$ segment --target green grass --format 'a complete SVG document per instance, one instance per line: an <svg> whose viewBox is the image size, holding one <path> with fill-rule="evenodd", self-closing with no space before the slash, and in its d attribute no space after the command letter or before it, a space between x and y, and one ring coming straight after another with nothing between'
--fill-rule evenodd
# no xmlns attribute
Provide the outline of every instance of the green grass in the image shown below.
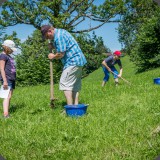
<svg viewBox="0 0 160 160"><path fill-rule="evenodd" d="M40 86L16 88L12 98L10 111L11 115L11 119L0 119L0 155L4 156L7 160L62 160L117 160L121 159L128 160L150 160L156 158L160 153L160 133L154 134L151 133L160 125L160 105L159 94L160 86L153 84L153 78L160 77L160 70L158 69L139 74L135 74L134 70L134 66L126 57L122 59L124 71L122 76L133 84L130 86L122 80L120 78L120 84L117 88L114 85L113 77L111 76L109 83L102 89L101 84L103 77L103 73L101 68L97 70L84 79L82 89L80 96L80 102L89 104L88 110L86 115L79 118L72 118L68 117L62 113L65 100L63 93L58 90L58 85L55 86L55 95L58 99L55 103L56 107L54 110L50 109L49 86Z"/></svg>

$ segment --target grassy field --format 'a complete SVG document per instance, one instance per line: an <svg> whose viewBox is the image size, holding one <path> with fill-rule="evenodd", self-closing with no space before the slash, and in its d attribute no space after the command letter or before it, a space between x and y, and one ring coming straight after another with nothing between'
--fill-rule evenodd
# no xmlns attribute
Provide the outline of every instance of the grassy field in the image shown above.
<svg viewBox="0 0 160 160"><path fill-rule="evenodd" d="M127 85L124 81L120 80L120 85L115 87L112 75L109 82L103 89L101 86L103 75L102 68L99 69L84 79L79 102L89 104L86 116L78 118L71 118L62 113L65 100L62 92L58 91L58 85L55 86L55 95L58 99L55 103L56 107L54 110L50 109L49 86L40 86L16 88L11 103L11 107L10 111L11 117L10 119L0 119L0 154L8 160L81 160L154 160L160 153L160 133L154 133L156 128L160 125L160 86L153 84L153 78L160 77L160 70L158 69L139 74L135 74L133 64L129 62L128 57L122 58L124 71L122 76L133 84L131 86ZM2 106L0 111L2 114Z"/></svg>

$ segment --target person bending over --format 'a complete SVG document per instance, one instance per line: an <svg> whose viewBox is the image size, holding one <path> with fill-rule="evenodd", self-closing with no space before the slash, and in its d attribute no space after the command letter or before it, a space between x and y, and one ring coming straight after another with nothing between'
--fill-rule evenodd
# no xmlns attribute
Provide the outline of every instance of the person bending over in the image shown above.
<svg viewBox="0 0 160 160"><path fill-rule="evenodd" d="M112 73L114 77L116 87L118 84L118 78L122 76L122 70L123 72L122 66L121 59L120 61L121 53L120 51L116 51L112 54L114 55L111 55L105 59L103 60L102 64L102 68L105 76L104 76L102 84L102 87L104 87L106 83L109 79L110 75L110 71ZM120 73L118 73L118 72L114 65L117 64L118 64L120 68Z"/></svg>

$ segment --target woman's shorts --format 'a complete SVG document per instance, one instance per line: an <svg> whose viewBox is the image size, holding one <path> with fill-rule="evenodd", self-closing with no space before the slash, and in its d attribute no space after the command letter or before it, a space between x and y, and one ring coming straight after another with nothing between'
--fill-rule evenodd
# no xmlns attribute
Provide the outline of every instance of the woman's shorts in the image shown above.
<svg viewBox="0 0 160 160"><path fill-rule="evenodd" d="M59 89L62 90L69 90L77 92L81 89L81 81L82 71L82 67L75 66L71 66L69 67L64 70L63 70L60 80Z"/></svg>
<svg viewBox="0 0 160 160"><path fill-rule="evenodd" d="M15 89L15 81L9 80L7 80L8 84L8 86L10 87L10 91L11 90ZM3 79L1 82L2 86L3 84Z"/></svg>

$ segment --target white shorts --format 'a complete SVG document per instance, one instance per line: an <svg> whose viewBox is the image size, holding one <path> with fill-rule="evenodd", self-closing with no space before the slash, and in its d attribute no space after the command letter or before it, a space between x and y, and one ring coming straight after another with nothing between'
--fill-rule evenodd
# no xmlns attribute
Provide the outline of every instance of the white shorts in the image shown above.
<svg viewBox="0 0 160 160"><path fill-rule="evenodd" d="M78 92L81 88L81 81L82 71L82 67L75 66L71 66L69 67L64 70L63 70L60 80L59 89L62 90L70 90Z"/></svg>

